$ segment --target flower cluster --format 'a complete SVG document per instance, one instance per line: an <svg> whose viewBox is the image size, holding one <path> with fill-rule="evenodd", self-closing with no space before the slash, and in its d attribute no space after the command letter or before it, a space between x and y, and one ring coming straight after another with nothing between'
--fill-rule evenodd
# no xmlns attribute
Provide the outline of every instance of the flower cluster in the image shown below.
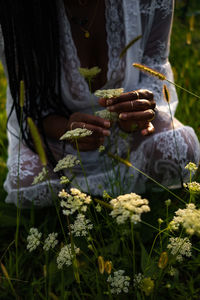
<svg viewBox="0 0 200 300"><path fill-rule="evenodd" d="M140 273L136 274L135 273L133 280L133 284L135 288L139 288L140 289L141 288L142 280L144 279L144 275Z"/></svg>
<svg viewBox="0 0 200 300"><path fill-rule="evenodd" d="M188 190L192 193L200 193L200 183L199 183L195 181L190 183L185 183L182 185L186 188L188 188Z"/></svg>
<svg viewBox="0 0 200 300"><path fill-rule="evenodd" d="M66 199L66 201L62 200L60 204L63 209L63 213L64 215L68 215L72 214L77 211L86 212L87 210L87 206L92 202L91 197L86 194L75 188L71 188L70 190L71 194L69 194L63 190L59 193L59 197Z"/></svg>
<svg viewBox="0 0 200 300"><path fill-rule="evenodd" d="M179 262L182 262L183 260L183 256L190 257L191 257L192 253L191 254L191 249L192 245L187 237L185 238L175 237L177 238L171 237L169 240L169 245L168 243L167 247L171 252L172 255L176 256L176 260Z"/></svg>
<svg viewBox="0 0 200 300"><path fill-rule="evenodd" d="M65 176L61 176L60 180L60 184L67 184L71 181Z"/></svg>
<svg viewBox="0 0 200 300"><path fill-rule="evenodd" d="M95 112L95 115L107 120L108 120L112 122L116 122L118 119L118 114L115 112L110 112L106 109L102 110L100 110Z"/></svg>
<svg viewBox="0 0 200 300"><path fill-rule="evenodd" d="M186 205L188 206L184 209L178 209L175 213L176 217L175 215L173 219L170 223L170 226L172 230L176 230L180 228L179 227L181 224L183 227L189 235L191 235L195 234L199 236L200 236L200 209L196 209L196 208L195 204L191 203Z"/></svg>
<svg viewBox="0 0 200 300"><path fill-rule="evenodd" d="M54 167L54 172L57 172L64 169L71 168L72 168L80 163L80 162L77 158L76 156L69 154L67 156L62 159L58 161L58 162L55 168Z"/></svg>
<svg viewBox="0 0 200 300"><path fill-rule="evenodd" d="M144 277L144 275L140 273L136 274L135 274L133 281L133 284L135 288L139 289L144 292L146 296L148 296L153 292L154 286L154 281L149 277Z"/></svg>
<svg viewBox="0 0 200 300"><path fill-rule="evenodd" d="M43 248L46 252L47 251L51 248L53 249L58 243L58 240L56 239L58 235L58 233L53 233L55 232L51 233L50 233L46 239L45 239Z"/></svg>
<svg viewBox="0 0 200 300"><path fill-rule="evenodd" d="M77 129L70 130L65 133L65 134L60 137L60 140L66 140L64 139L70 140L74 140L88 136L90 136L92 133L92 131L85 128L75 128Z"/></svg>
<svg viewBox="0 0 200 300"><path fill-rule="evenodd" d="M74 223L70 225L71 231L71 233L75 235L76 237L81 236L85 236L89 233L87 232L93 228L93 224L91 224L90 220L86 219L84 214L78 214Z"/></svg>
<svg viewBox="0 0 200 300"><path fill-rule="evenodd" d="M189 171L194 173L198 168L195 163L189 162L185 167L185 169L188 169Z"/></svg>
<svg viewBox="0 0 200 300"><path fill-rule="evenodd" d="M29 234L27 238L27 243L28 241L27 248L28 249L30 253L31 252L36 249L39 245L40 243L40 239L42 235L42 233L38 232L38 229L36 228L30 228Z"/></svg>
<svg viewBox="0 0 200 300"><path fill-rule="evenodd" d="M123 270L117 270L119 271L115 271L113 277L111 276L113 275L109 275L107 281L110 285L111 287L110 292L113 294L120 294L121 292L128 293L128 288L130 284L130 278L129 276L125 276L123 275L125 271Z"/></svg>
<svg viewBox="0 0 200 300"><path fill-rule="evenodd" d="M99 90L95 91L94 95L100 98L104 98L108 99L109 98L118 97L123 93L124 89L123 88L119 88L117 89L113 89Z"/></svg>
<svg viewBox="0 0 200 300"><path fill-rule="evenodd" d="M90 81L95 77L101 72L101 69L98 67L96 66L89 69L87 68L79 68L79 71L82 76L87 80Z"/></svg>
<svg viewBox="0 0 200 300"><path fill-rule="evenodd" d="M58 269L62 269L64 265L69 266L71 265L73 260L76 257L74 256L80 252L80 249L78 248L74 245L74 251L72 251L71 246L71 244L68 244L61 248L61 249L58 255L57 259L57 263Z"/></svg>
<svg viewBox="0 0 200 300"><path fill-rule="evenodd" d="M35 176L33 181L32 184L33 185L34 185L47 180L48 176L48 172L46 168L44 167L43 167L41 172L36 176Z"/></svg>
<svg viewBox="0 0 200 300"><path fill-rule="evenodd" d="M135 224L141 221L141 214L145 212L149 212L150 211L150 207L148 205L148 200L146 199L142 199L141 196L134 193L129 193L131 194L127 194L119 196L115 199L111 199L110 203L113 209L111 213L109 214L114 218L116 218L117 224L121 224L125 223L128 218L129 218L131 222L135 223Z"/></svg>

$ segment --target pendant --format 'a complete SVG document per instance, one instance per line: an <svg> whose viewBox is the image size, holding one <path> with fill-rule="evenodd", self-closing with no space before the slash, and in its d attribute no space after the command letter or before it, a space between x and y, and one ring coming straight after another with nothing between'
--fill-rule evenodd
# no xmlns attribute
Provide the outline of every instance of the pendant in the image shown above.
<svg viewBox="0 0 200 300"><path fill-rule="evenodd" d="M84 33L85 38L89 38L90 36L90 35L89 31L85 31L85 35Z"/></svg>

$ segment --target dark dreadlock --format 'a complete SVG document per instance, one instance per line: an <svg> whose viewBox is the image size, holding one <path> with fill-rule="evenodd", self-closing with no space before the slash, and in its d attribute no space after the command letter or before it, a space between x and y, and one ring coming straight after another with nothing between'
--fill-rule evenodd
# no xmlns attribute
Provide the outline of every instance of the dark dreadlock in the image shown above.
<svg viewBox="0 0 200 300"><path fill-rule="evenodd" d="M28 116L34 120L38 127L43 137L44 142L46 146L48 158L51 163L55 165L55 160L51 152L44 134L42 122L42 113L49 109L54 113L60 114L64 110L65 116L69 113L63 103L61 98L60 67L60 43L58 17L57 11L56 0L0 0L0 22L4 39L4 46L9 79L10 90L14 101L11 114L14 108L19 122L20 118L19 89L20 81L23 80L25 84L26 100L23 116L24 116L22 132L22 137L28 147L34 150L33 142L32 142L26 120Z"/></svg>

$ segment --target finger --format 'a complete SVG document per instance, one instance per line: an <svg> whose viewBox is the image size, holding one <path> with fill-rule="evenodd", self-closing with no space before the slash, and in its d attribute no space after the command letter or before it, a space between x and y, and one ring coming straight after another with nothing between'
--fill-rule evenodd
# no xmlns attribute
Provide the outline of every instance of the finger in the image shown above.
<svg viewBox="0 0 200 300"><path fill-rule="evenodd" d="M109 121L102 118L101 117L88 114L82 113L74 113L71 121L78 122L86 123L87 124L91 124L102 127L108 128L110 127L110 123Z"/></svg>
<svg viewBox="0 0 200 300"><path fill-rule="evenodd" d="M150 109L143 111L129 112L124 113L120 113L119 118L119 119L124 120L142 121L147 121L145 120L151 121L155 116L155 112L151 109Z"/></svg>
<svg viewBox="0 0 200 300"><path fill-rule="evenodd" d="M151 91L147 90L136 90L138 91L133 91L121 94L119 97L112 98L108 99L100 98L99 100L99 104L104 107L112 105L117 103L129 101L140 99L146 99L151 101L152 99L153 101L153 94Z"/></svg>
<svg viewBox="0 0 200 300"><path fill-rule="evenodd" d="M154 109L155 107L155 103L150 102L149 100L142 99L140 100L130 101L118 103L114 105L108 107L108 110L111 112L115 112L119 113L123 112L138 111L142 111L150 109Z"/></svg>
<svg viewBox="0 0 200 300"><path fill-rule="evenodd" d="M141 133L143 136L146 136L151 134L155 132L155 129L152 123L150 122L149 121L148 127L142 130Z"/></svg>
<svg viewBox="0 0 200 300"><path fill-rule="evenodd" d="M107 129L94 125L89 124L82 122L73 122L73 129L80 128L85 128L91 131L92 131L92 135L93 137L96 136L108 136L110 135L110 131Z"/></svg>

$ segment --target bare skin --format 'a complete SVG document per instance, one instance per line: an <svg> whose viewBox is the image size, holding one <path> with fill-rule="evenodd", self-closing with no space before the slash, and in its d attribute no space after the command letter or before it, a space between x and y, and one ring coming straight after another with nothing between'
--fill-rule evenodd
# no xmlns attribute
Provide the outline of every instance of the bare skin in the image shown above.
<svg viewBox="0 0 200 300"><path fill-rule="evenodd" d="M70 1L64 0L67 15L69 20L71 20L71 16L74 16L79 19L88 18L88 23L90 28L84 27L86 29L90 32L90 38L86 39L80 25L70 21L72 36L77 50L78 57L80 61L81 67L90 68L96 66L101 67L101 73L96 77L92 83L92 91L99 89L107 82L108 50L106 39L107 38L105 26L101 25L106 23L105 18L105 5L104 1L99 0L88 0L87 5L82 7L77 0ZM153 99L153 95L150 91L144 90L139 90L139 100L136 100L136 96L133 92L125 93L109 102L105 99L99 99L99 104L111 111L119 113L119 121L118 123L121 129L127 132L131 132L134 123L138 125L143 135L151 134L155 129L149 120L153 119L155 114L153 110L155 107L155 103ZM79 147L80 151L89 151L96 150L100 145L104 143L104 138L110 135L110 122L99 117L86 114L80 112L76 112L70 115L68 120L62 116L56 115L47 116L44 120L44 128L47 136L52 138L59 139L61 135L68 130L84 127L94 132L90 137L85 137L79 141ZM89 25L93 19L92 26ZM97 12L94 19L95 10Z"/></svg>

